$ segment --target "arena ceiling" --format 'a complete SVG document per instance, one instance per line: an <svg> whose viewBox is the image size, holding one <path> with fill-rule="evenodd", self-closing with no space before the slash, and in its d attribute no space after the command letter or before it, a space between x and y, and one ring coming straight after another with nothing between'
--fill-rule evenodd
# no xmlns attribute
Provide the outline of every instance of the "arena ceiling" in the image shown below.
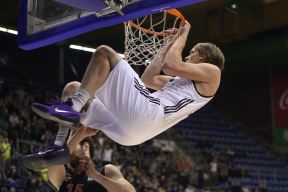
<svg viewBox="0 0 288 192"><path fill-rule="evenodd" d="M201 41L209 41L224 45L228 45L232 42L236 42L250 38L254 38L271 31L279 29L282 31L286 31L284 35L275 35L280 44L287 39L288 23L288 0L208 0L207 2L189 6L179 9L191 24L191 32L189 38L191 44ZM61 43L71 43L95 47L101 44L108 44L112 46L123 42L124 30L122 25L119 25L107 28L88 33ZM0 26L2 26L17 29L17 16L19 0L11 0L2 2L2 6L0 8ZM279 50L278 52L286 51L287 47L285 43L278 49L282 48L286 50Z"/></svg>

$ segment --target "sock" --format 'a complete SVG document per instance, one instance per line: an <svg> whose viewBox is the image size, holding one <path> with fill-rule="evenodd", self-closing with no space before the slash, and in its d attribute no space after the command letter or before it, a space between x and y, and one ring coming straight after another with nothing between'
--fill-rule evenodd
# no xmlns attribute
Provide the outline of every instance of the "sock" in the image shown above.
<svg viewBox="0 0 288 192"><path fill-rule="evenodd" d="M61 125L60 124L58 131L55 141L54 140L54 145L61 146L62 146L67 142L65 141L69 138L68 137L70 131L69 127Z"/></svg>
<svg viewBox="0 0 288 192"><path fill-rule="evenodd" d="M72 104L73 102L72 109L78 112L80 112L81 111L83 107L87 102L90 98L90 94L84 89L78 89L75 94L72 98Z"/></svg>

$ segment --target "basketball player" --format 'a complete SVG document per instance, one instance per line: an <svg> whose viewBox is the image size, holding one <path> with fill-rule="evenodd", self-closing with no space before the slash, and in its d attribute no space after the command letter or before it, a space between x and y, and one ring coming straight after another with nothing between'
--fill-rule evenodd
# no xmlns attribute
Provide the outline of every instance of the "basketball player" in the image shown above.
<svg viewBox="0 0 288 192"><path fill-rule="evenodd" d="M104 192L108 191L111 192L135 192L135 188L125 179L120 171L113 165L109 164L104 167L104 173L102 174L96 171L95 166L91 160L92 152L91 148L92 144L89 139L85 139L88 137L96 134L99 131L95 129L90 129L85 127L81 127L71 138L67 145L66 152L71 152L71 158L69 164L63 165L53 165L48 167L48 177L50 182L52 186L56 191L65 192L75 192L80 191L87 192L91 191ZM60 163L60 159L64 159L69 158L63 153L50 153L49 160L47 161L52 161ZM23 161L24 165L30 168L34 166L33 161L35 164L35 157L30 155L24 156ZM39 159L38 164L45 163L45 161L40 161ZM47 150L46 148L43 152L45 153Z"/></svg>
<svg viewBox="0 0 288 192"><path fill-rule="evenodd" d="M94 129L94 131L81 127L77 133L73 135L71 139L67 145L70 152L70 160L68 164L62 165L56 165L48 167L48 175L49 181L52 187L57 191L63 192L86 191L92 191L93 187L96 191L103 192L107 190L97 182L88 180L88 177L86 173L86 169L87 171L90 159L94 155L90 151L92 144L89 140L84 137L88 136L93 135L98 131ZM30 160L28 156L24 157L26 161ZM53 156L50 160L54 160Z"/></svg>
<svg viewBox="0 0 288 192"><path fill-rule="evenodd" d="M87 140L83 139L80 143L80 147L78 144L76 147L72 145L78 142L84 137L88 137L98 132L94 129L82 127L75 135L72 139L74 139L74 141L68 143L68 147L70 143L70 148L75 147L72 153L74 156L74 163L72 159L70 165L75 169L66 170L66 176L63 181L63 165L62 167L62 175L60 170L61 168L56 166L52 166L48 168L48 175L50 181L58 190L60 186L60 191L66 192L69 191L87 191L85 192L93 191L102 192L106 191L113 192L135 192L135 188L125 179L119 169L113 165L109 164L104 167L103 174L96 171L94 163L91 160L92 156L91 152L91 148L92 144ZM88 178L93 179L88 181ZM61 180L61 186L59 184ZM58 178L62 176L62 178Z"/></svg>
<svg viewBox="0 0 288 192"><path fill-rule="evenodd" d="M140 144L156 136L190 115L208 103L216 93L220 84L221 74L224 67L224 56L220 49L215 45L210 43L200 43L194 46L191 50L185 61L182 60L182 52L186 43L190 28L190 24L187 21L179 35L163 54L161 63L152 60L140 79L136 73L127 62L120 57L113 49L107 46L100 46L93 55L82 80L80 87L71 99L63 103L56 105L45 105L37 103L32 104L32 110L42 117L67 125L72 126L80 123L86 127L97 128L104 132L105 134L117 143L128 146ZM82 115L81 111L86 104L91 98L93 99L86 114ZM151 94L146 87L158 90ZM160 75L161 69L165 75Z"/></svg>

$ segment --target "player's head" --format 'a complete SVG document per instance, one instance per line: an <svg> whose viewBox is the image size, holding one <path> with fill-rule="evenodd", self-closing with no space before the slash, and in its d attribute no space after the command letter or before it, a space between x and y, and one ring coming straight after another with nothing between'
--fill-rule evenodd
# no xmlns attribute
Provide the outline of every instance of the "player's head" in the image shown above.
<svg viewBox="0 0 288 192"><path fill-rule="evenodd" d="M88 137L84 139L76 146L76 147L71 153L71 155L79 157L80 156L86 156L90 158L93 158L94 154L94 148L93 144L91 140L92 139Z"/></svg>
<svg viewBox="0 0 288 192"><path fill-rule="evenodd" d="M70 164L74 169L75 174L79 174L87 170L88 168L89 162L92 157L93 159L94 151L93 144L89 138L84 138L86 139L83 139L72 153L71 155L71 159Z"/></svg>
<svg viewBox="0 0 288 192"><path fill-rule="evenodd" d="M208 63L213 64L219 67L219 68L222 72L224 68L225 58L223 53L215 44L211 43L199 43L195 45L190 52L189 56L186 59L187 62L198 63Z"/></svg>

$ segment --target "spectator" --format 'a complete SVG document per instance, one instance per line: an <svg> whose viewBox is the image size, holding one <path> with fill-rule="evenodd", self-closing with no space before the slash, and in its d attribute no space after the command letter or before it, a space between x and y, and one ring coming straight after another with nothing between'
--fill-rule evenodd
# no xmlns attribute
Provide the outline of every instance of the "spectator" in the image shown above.
<svg viewBox="0 0 288 192"><path fill-rule="evenodd" d="M11 157L11 144L7 136L6 136L0 146L0 151L2 158L3 163L3 167L4 169L10 165Z"/></svg>
<svg viewBox="0 0 288 192"><path fill-rule="evenodd" d="M104 143L104 147L102 157L102 161L103 165L110 164L112 163L113 154L113 150L110 143L109 142L105 142L107 143Z"/></svg>
<svg viewBox="0 0 288 192"><path fill-rule="evenodd" d="M9 121L12 127L17 127L15 126L19 125L19 118L17 114L15 113L17 112L13 112L9 117Z"/></svg>
<svg viewBox="0 0 288 192"><path fill-rule="evenodd" d="M210 164L210 173L212 184L215 185L218 183L218 161L217 157L214 157L214 158Z"/></svg>
<svg viewBox="0 0 288 192"><path fill-rule="evenodd" d="M185 192L196 192L196 188L193 182L194 181L190 181L184 191Z"/></svg>

